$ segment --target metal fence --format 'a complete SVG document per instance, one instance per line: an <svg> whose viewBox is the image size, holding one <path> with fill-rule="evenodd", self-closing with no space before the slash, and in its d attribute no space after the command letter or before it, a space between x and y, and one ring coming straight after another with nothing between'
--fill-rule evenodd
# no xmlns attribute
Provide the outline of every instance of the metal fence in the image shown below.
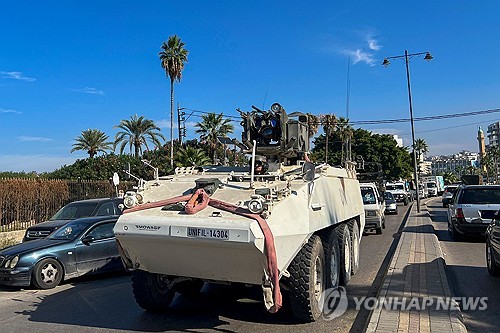
<svg viewBox="0 0 500 333"><path fill-rule="evenodd" d="M0 231L10 231L26 229L27 227L47 220L60 208L70 202L78 200L116 196L116 188L108 181L85 181L33 179L0 179ZM121 182L118 188L125 191L130 190L136 184L133 182Z"/></svg>

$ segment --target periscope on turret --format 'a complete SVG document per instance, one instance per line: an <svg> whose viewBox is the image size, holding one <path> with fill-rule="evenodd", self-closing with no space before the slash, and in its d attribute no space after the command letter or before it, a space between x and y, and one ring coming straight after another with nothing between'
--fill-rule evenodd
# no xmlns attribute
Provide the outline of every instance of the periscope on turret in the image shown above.
<svg viewBox="0 0 500 333"><path fill-rule="evenodd" d="M315 164L308 161L309 139L307 115L299 112L288 115L280 104L274 103L269 110L261 110L254 106L247 113L238 109L242 119L242 138L238 145L250 158L249 167L205 167L177 168L174 175L159 176L149 181L140 181L136 191L127 194L127 208L118 221L114 229L124 265L133 272L132 287L137 304L148 311L167 310L175 293L188 294L199 292L204 282L219 283L239 283L262 286L263 304L269 312L274 313L286 302L290 303L293 314L304 321L314 321L321 317L325 292L346 284L359 267L359 247L365 223L363 203L353 163L347 162L344 167L333 167L326 164ZM288 291L286 300L281 292L284 288Z"/></svg>

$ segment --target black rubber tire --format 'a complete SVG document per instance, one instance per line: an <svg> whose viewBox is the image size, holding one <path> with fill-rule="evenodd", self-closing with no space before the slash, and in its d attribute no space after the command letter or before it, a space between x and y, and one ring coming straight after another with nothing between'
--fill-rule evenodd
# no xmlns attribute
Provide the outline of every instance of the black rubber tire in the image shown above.
<svg viewBox="0 0 500 333"><path fill-rule="evenodd" d="M200 292L204 285L204 280L194 279L193 280L189 280L181 282L177 284L176 283L175 289L178 293L187 298L193 298L197 297L200 293Z"/></svg>
<svg viewBox="0 0 500 333"><path fill-rule="evenodd" d="M326 270L325 268L326 275L325 279L326 279L325 289L334 289L338 288L340 280L340 248L339 244L338 237L334 229L332 228L329 233L325 234L323 238L322 237L325 254L325 262Z"/></svg>
<svg viewBox="0 0 500 333"><path fill-rule="evenodd" d="M49 258L42 260L36 264L32 274L32 283L36 288L43 289L50 289L56 287L62 281L64 274L62 265L55 259Z"/></svg>
<svg viewBox="0 0 500 333"><path fill-rule="evenodd" d="M384 216L382 223L382 228L385 229L386 229L386 223L385 218Z"/></svg>
<svg viewBox="0 0 500 333"><path fill-rule="evenodd" d="M375 229L376 230L376 234L379 235L381 235L383 233L382 228L383 227L380 227Z"/></svg>
<svg viewBox="0 0 500 333"><path fill-rule="evenodd" d="M351 272L351 259L350 259L352 251L351 248L351 237L348 225L345 222L336 226L334 230L338 238L339 243L340 263L340 277L339 284L342 286L346 286L350 280Z"/></svg>
<svg viewBox="0 0 500 333"><path fill-rule="evenodd" d="M408 200L404 200L404 206L407 206L409 204Z"/></svg>
<svg viewBox="0 0 500 333"><path fill-rule="evenodd" d="M463 237L460 233L459 234L456 230L453 225L449 223L448 225L448 229L451 235L452 240L455 241L460 241L464 238Z"/></svg>
<svg viewBox="0 0 500 333"><path fill-rule="evenodd" d="M360 238L359 227L357 223L357 221L351 221L349 224L349 228L351 236L351 275L355 275L357 272L359 268L360 258Z"/></svg>
<svg viewBox="0 0 500 333"><path fill-rule="evenodd" d="M171 282L166 275L151 273L140 270L135 270L132 276L132 287L135 300L138 305L147 311L156 312L167 310L175 295L175 290L169 284Z"/></svg>
<svg viewBox="0 0 500 333"><path fill-rule="evenodd" d="M310 322L315 321L321 317L322 311L322 307L320 304L320 298L325 288L325 261L323 245L319 236L313 235L298 253L291 263L288 269L290 276L288 280L290 305L293 315L297 318L305 322ZM318 277L321 285L317 286Z"/></svg>
<svg viewBox="0 0 500 333"><path fill-rule="evenodd" d="M496 262L491 247L491 243L489 239L489 237L486 241L486 256L487 268L490 275L496 277L500 276L500 267Z"/></svg>

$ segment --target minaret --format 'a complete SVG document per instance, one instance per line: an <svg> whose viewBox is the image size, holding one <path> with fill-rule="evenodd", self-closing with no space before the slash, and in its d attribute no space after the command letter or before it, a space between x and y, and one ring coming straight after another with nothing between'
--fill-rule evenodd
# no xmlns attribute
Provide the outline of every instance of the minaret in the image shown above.
<svg viewBox="0 0 500 333"><path fill-rule="evenodd" d="M483 160L485 156L486 153L485 148L485 138L484 133L481 128L480 126L478 129L478 136L477 138L479 146L480 163L481 169L484 172L486 172L486 165L483 164Z"/></svg>

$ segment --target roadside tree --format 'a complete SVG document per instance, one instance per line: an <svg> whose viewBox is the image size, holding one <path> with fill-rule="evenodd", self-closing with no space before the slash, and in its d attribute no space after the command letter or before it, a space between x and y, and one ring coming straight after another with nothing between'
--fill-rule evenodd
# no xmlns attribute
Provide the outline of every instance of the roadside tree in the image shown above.
<svg viewBox="0 0 500 333"><path fill-rule="evenodd" d="M71 154L75 151L82 150L88 153L90 158L92 158L99 152L106 152L113 149L113 143L107 141L109 138L105 133L97 129L89 129L82 131L80 136L75 139L76 142L71 150Z"/></svg>

